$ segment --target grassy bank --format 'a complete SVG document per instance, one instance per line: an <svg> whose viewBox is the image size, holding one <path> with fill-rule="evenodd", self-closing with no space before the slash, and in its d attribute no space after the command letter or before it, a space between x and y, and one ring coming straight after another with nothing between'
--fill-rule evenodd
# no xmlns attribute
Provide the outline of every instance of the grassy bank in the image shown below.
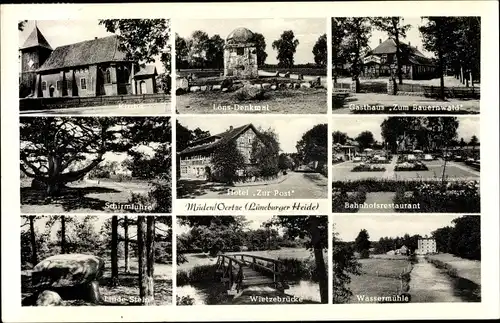
<svg viewBox="0 0 500 323"><path fill-rule="evenodd" d="M426 256L427 261L428 261L437 267L445 270L451 277L460 278L466 279L474 283L479 286L481 285L481 262L476 260L470 260L462 258L457 257L453 255L444 253L442 254L430 255Z"/></svg>

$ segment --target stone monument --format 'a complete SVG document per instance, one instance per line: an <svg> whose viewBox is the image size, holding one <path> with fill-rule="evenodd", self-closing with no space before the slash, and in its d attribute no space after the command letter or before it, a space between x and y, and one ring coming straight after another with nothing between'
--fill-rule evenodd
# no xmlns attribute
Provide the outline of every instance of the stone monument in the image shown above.
<svg viewBox="0 0 500 323"><path fill-rule="evenodd" d="M231 32L227 37L224 50L224 77L236 77L242 79L258 78L257 54L256 45L254 41L254 33L248 29L243 27L240 27Z"/></svg>

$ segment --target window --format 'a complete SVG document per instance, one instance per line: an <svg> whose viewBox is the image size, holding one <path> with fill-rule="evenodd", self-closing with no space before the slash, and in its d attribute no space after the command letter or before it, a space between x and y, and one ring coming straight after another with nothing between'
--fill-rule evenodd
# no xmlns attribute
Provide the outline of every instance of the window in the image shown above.
<svg viewBox="0 0 500 323"><path fill-rule="evenodd" d="M240 55L238 56L243 55L244 55L244 48L237 48L237 55Z"/></svg>
<svg viewBox="0 0 500 323"><path fill-rule="evenodd" d="M87 85L86 82L86 78L81 78L80 81L80 85L82 86L80 86L82 90L86 90L87 87L85 86Z"/></svg>
<svg viewBox="0 0 500 323"><path fill-rule="evenodd" d="M56 88L59 92L61 89L61 81L56 81Z"/></svg>
<svg viewBox="0 0 500 323"><path fill-rule="evenodd" d="M42 81L42 91L45 91L47 88L47 82L46 81Z"/></svg>
<svg viewBox="0 0 500 323"><path fill-rule="evenodd" d="M107 69L106 72L106 83L111 83L111 74L109 69Z"/></svg>

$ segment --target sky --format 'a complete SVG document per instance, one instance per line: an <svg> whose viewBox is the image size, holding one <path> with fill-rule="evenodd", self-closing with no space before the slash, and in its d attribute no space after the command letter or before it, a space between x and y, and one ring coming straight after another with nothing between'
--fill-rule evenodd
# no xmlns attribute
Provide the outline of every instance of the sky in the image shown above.
<svg viewBox="0 0 500 323"><path fill-rule="evenodd" d="M412 26L407 32L407 37L401 41L407 44L411 42L411 46L416 46L418 50L428 57L434 57L434 54L424 50L422 43L422 39L419 30L419 26L425 25L425 20L423 20L419 17L402 17L404 20L403 24L409 24ZM372 31L371 36L369 40L369 45L371 49L376 48L379 44L379 40L385 41L388 37L387 33L379 31L374 28Z"/></svg>
<svg viewBox="0 0 500 323"><path fill-rule="evenodd" d="M445 226L452 226L451 221L462 215L447 215L439 214L437 215L394 215L390 216L382 215L362 215L334 216L333 220L334 226L334 232L338 234L338 238L342 241L354 241L357 236L362 229L366 229L370 237L370 241L377 241L382 237L390 237L403 236L406 232L410 235L418 234L422 236L430 236L432 231Z"/></svg>
<svg viewBox="0 0 500 323"><path fill-rule="evenodd" d="M208 19L186 20L177 20L173 21L173 28L181 37L185 38L190 37L193 32L197 30L201 30L207 33L210 37L217 33L224 40L235 29L239 27L245 27L254 32L261 33L264 37L266 42L267 64L277 64L276 56L277 52L272 49L272 42L280 38L280 35L286 30L293 30L295 37L299 42L294 58L295 64L299 64L314 63L314 57L312 51L314 45L319 37L326 33L326 19L288 19L274 18L272 19Z"/></svg>
<svg viewBox="0 0 500 323"><path fill-rule="evenodd" d="M114 34L106 31L105 27L98 24L98 20L37 20L36 25L52 48L54 49L60 46L67 45L93 39L96 37L100 38L109 36ZM25 25L24 30L19 32L19 47L22 46L35 27L35 21L28 21ZM162 73L164 69L159 59L156 59L155 65L157 69L158 73Z"/></svg>
<svg viewBox="0 0 500 323"><path fill-rule="evenodd" d="M382 116L377 116L373 117L358 118L349 118L348 122L343 118L334 118L333 121L332 132L337 130L346 133L350 137L355 138L363 131L369 130L373 133L375 140L382 141L380 125L386 117ZM458 117L459 122L459 126L457 130L458 136L458 140L463 137L466 142L470 141L471 135L476 135L480 140L480 122L478 117Z"/></svg>
<svg viewBox="0 0 500 323"><path fill-rule="evenodd" d="M251 216L244 216L245 220L248 221L248 229L255 230L261 227L262 223L269 220L274 216L272 215L253 215ZM179 234L186 233L190 230L189 226L180 225L177 220L174 226L176 234Z"/></svg>
<svg viewBox="0 0 500 323"><path fill-rule="evenodd" d="M323 116L317 117L313 116L295 117L287 117L266 115L265 117L257 116L245 115L243 119L241 116L233 116L215 117L214 121L210 121L209 118L214 118L213 116L193 117L185 117L179 116L177 120L184 126L193 131L198 127L203 130L208 130L213 135L226 131L230 126L237 127L250 123L252 123L258 130L260 126L266 131L269 127L273 128L278 137L281 150L286 153L297 153L296 145L306 131L312 129L316 124L327 123L327 119Z"/></svg>

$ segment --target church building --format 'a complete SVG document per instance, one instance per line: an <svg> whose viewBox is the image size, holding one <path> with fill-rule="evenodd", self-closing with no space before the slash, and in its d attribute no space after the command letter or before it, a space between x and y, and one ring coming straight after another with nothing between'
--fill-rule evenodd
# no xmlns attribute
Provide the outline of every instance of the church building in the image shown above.
<svg viewBox="0 0 500 323"><path fill-rule="evenodd" d="M114 35L61 46L53 49L36 25L33 31L20 49L21 55L20 96L25 97L45 98L54 97L86 97L148 94L157 92L156 80L157 72L155 66L150 65L140 68L138 63L127 59L126 54L120 49L118 36Z"/></svg>

